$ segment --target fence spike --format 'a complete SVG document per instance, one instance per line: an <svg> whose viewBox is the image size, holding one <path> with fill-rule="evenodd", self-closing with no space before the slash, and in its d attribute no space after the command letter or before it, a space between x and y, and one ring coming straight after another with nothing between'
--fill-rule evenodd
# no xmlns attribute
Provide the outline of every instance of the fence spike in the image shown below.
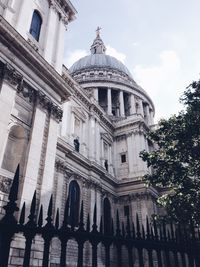
<svg viewBox="0 0 200 267"><path fill-rule="evenodd" d="M111 234L113 237L114 233L114 226L113 217L111 220Z"/></svg>
<svg viewBox="0 0 200 267"><path fill-rule="evenodd" d="M153 222L154 234L154 239L157 240L158 240L158 229L157 224L155 218L153 218Z"/></svg>
<svg viewBox="0 0 200 267"><path fill-rule="evenodd" d="M136 237L135 230L135 226L133 221L132 224L132 236L134 240Z"/></svg>
<svg viewBox="0 0 200 267"><path fill-rule="evenodd" d="M172 221L170 221L170 228L171 236L171 240L174 241L175 240L174 231L174 227Z"/></svg>
<svg viewBox="0 0 200 267"><path fill-rule="evenodd" d="M119 213L117 208L116 221L116 236L118 236L118 238L121 234L120 226Z"/></svg>
<svg viewBox="0 0 200 267"><path fill-rule="evenodd" d="M97 211L96 204L95 202L94 208L93 219L92 232L96 232L94 233L98 232L97 229Z"/></svg>
<svg viewBox="0 0 200 267"><path fill-rule="evenodd" d="M136 214L136 224L137 234L137 238L140 239L141 237L140 227L139 218L138 214Z"/></svg>
<svg viewBox="0 0 200 267"><path fill-rule="evenodd" d="M50 226L54 226L52 224L52 216L53 202L53 196L51 195L48 208L46 222L47 220L47 224L46 225Z"/></svg>
<svg viewBox="0 0 200 267"><path fill-rule="evenodd" d="M36 192L35 190L32 200L30 209L30 213L28 217L29 219L29 220L27 224L28 225L35 225L35 218L36 204Z"/></svg>
<svg viewBox="0 0 200 267"><path fill-rule="evenodd" d="M101 215L100 224L100 234L103 234L103 220Z"/></svg>
<svg viewBox="0 0 200 267"><path fill-rule="evenodd" d="M43 205L41 205L38 219L38 226L41 227L42 227L43 223Z"/></svg>
<svg viewBox="0 0 200 267"><path fill-rule="evenodd" d="M163 234L161 224L159 227L159 234L158 238L161 242L163 239Z"/></svg>
<svg viewBox="0 0 200 267"><path fill-rule="evenodd" d="M88 213L87 218L87 223L86 230L89 234L90 230L90 217Z"/></svg>
<svg viewBox="0 0 200 267"><path fill-rule="evenodd" d="M80 231L84 231L84 220L83 205L83 200L81 204L80 219L79 226L78 230Z"/></svg>
<svg viewBox="0 0 200 267"><path fill-rule="evenodd" d="M127 227L126 225L127 237L130 238L131 237L130 224L129 213L127 216Z"/></svg>
<svg viewBox="0 0 200 267"><path fill-rule="evenodd" d="M144 225L142 223L142 239L145 240L145 234Z"/></svg>
<svg viewBox="0 0 200 267"><path fill-rule="evenodd" d="M125 237L125 231L124 222L122 222L122 236Z"/></svg>
<svg viewBox="0 0 200 267"><path fill-rule="evenodd" d="M20 216L19 223L21 225L23 225L25 221L25 203L24 201L23 205Z"/></svg>
<svg viewBox="0 0 200 267"><path fill-rule="evenodd" d="M149 223L148 216L146 216L146 227L147 235L147 239L150 239L150 228Z"/></svg>
<svg viewBox="0 0 200 267"><path fill-rule="evenodd" d="M163 236L165 243L167 240L166 227L166 225L165 220L162 221L163 232Z"/></svg>
<svg viewBox="0 0 200 267"><path fill-rule="evenodd" d="M59 208L57 208L56 216L55 223L55 229L57 229L58 231L59 225Z"/></svg>
<svg viewBox="0 0 200 267"><path fill-rule="evenodd" d="M18 196L19 179L19 174L20 168L19 163L16 169L14 177L10 191L8 199L12 202L14 203L17 200Z"/></svg>
<svg viewBox="0 0 200 267"><path fill-rule="evenodd" d="M18 208L16 203L18 194L19 182L19 163L18 165L14 176L10 190L10 192L8 198L9 201L8 202L3 208L5 211L5 215L2 219L1 221L6 223L7 224L16 224L17 222L16 218L14 217L14 213L15 211L19 211L19 208Z"/></svg>
<svg viewBox="0 0 200 267"><path fill-rule="evenodd" d="M152 240L156 239L155 238L153 230L153 227L151 225L150 230Z"/></svg>
<svg viewBox="0 0 200 267"><path fill-rule="evenodd" d="M169 229L167 229L167 241L171 241L171 238Z"/></svg>

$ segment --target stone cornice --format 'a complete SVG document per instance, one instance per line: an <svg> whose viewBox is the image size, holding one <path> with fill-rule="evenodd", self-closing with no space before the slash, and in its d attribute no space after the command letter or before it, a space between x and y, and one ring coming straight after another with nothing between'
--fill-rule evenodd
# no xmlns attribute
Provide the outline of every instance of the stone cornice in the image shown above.
<svg viewBox="0 0 200 267"><path fill-rule="evenodd" d="M49 4L49 6L52 6L60 16L60 17L66 25L70 22L74 20L76 18L75 15L77 12L73 5L72 4L69 0L48 0Z"/></svg>
<svg viewBox="0 0 200 267"><path fill-rule="evenodd" d="M73 92L71 86L74 82L72 78L68 75L68 79L64 80L50 64L23 38L4 18L0 16L0 42L6 46L10 50L5 50L3 45L0 46L0 54L2 51L2 55L6 54L6 59L16 65L16 68L21 69L20 61L22 61L28 68L33 73L44 82L56 93L60 96L62 101L67 100L69 96L71 96ZM30 75L30 73L27 73L28 78ZM17 60L14 59L17 58ZM26 72L26 70L23 71Z"/></svg>

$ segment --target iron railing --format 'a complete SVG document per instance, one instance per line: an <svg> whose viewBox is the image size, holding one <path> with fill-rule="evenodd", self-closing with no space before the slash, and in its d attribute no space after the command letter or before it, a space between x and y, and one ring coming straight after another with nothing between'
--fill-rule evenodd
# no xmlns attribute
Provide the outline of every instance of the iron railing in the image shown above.
<svg viewBox="0 0 200 267"><path fill-rule="evenodd" d="M36 221L36 193L34 194L30 208L30 213L27 221L25 218L25 202L22 208L18 221L15 213L20 211L16 203L17 199L19 182L19 166L15 174L8 199L8 203L4 208L5 214L0 223L0 267L7 267L8 265L11 243L16 233L22 233L25 239L23 267L30 267L30 261L33 241L35 237L39 235L43 238L43 252L42 267L48 267L49 265L51 243L53 238L56 237L60 240L61 247L60 256L60 267L67 267L67 242L70 240L75 240L78 246L77 265L79 267L88 266L84 264L84 246L86 241L90 242L91 248L92 267L97 267L98 260L98 245L101 243L105 249L105 267L111 267L111 246L115 246L116 250L116 266L120 267L125 266L133 267L135 260L133 254L133 249L137 250L137 261L140 267L144 267L145 260L144 255L145 250L147 266L153 267L156 261L159 267L167 267L171 266L182 267L196 267L200 266L200 249L199 245L200 238L198 230L194 227L192 223L188 226L183 226L180 224L167 224L164 222L158 225L155 219L150 222L147 217L145 228L140 222L138 216L136 216L136 224L132 223L128 216L126 223L120 223L119 214L117 210L116 215L116 221L111 221L110 229L109 233L104 233L102 219L98 229L97 221L96 203L94 209L92 226L90 226L90 217L88 213L86 225L84 221L83 203L82 202L80 213L80 220L78 226L74 226L73 219L70 226L69 221L69 197L66 202L63 223L59 225L60 216L58 210L54 223L52 218L53 208L53 198L50 199L47 213L46 224L43 226L43 208L41 206L38 218ZM123 252L124 247L126 248L128 257L124 265Z"/></svg>

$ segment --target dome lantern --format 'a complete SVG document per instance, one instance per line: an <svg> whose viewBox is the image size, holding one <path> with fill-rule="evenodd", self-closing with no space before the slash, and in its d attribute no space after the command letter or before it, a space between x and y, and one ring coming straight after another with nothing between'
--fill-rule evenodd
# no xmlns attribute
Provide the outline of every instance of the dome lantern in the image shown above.
<svg viewBox="0 0 200 267"><path fill-rule="evenodd" d="M92 55L93 54L105 54L106 48L101 38L100 37L100 32L101 28L99 27L97 27L96 33L96 37L92 44L90 50Z"/></svg>

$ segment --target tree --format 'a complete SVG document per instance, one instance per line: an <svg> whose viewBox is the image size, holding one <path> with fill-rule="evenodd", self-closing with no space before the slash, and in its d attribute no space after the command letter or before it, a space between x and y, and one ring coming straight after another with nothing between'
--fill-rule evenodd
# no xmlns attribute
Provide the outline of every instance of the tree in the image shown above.
<svg viewBox="0 0 200 267"><path fill-rule="evenodd" d="M151 152L143 151L140 155L151 170L144 178L148 185L156 186L158 188L165 188L165 193L158 199L158 203L165 207L168 216L176 220L183 222L189 222L192 218L198 225L200 222L200 81L194 82L187 88L180 101L184 104L184 110L177 115L172 116L167 120L162 120L158 123L158 127L155 131L150 131L148 135L149 140L155 145L156 149Z"/></svg>

